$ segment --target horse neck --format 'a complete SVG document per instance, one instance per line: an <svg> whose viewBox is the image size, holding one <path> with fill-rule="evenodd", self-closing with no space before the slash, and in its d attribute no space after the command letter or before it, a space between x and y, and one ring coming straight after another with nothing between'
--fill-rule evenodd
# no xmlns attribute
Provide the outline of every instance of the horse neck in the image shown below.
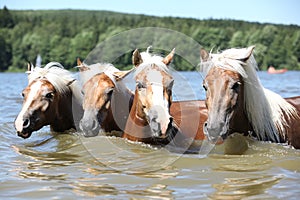
<svg viewBox="0 0 300 200"><path fill-rule="evenodd" d="M125 128L130 109L131 109L133 96L134 96L133 93L124 86L123 83L118 83L117 87L113 93L113 94L109 110L105 120L104 121L102 125L107 132L111 132L112 130L123 131Z"/></svg>
<svg viewBox="0 0 300 200"><path fill-rule="evenodd" d="M71 129L72 128L76 128L74 122L73 116L72 99L72 94L70 91L69 93L61 95L56 108L55 111L55 115L54 119L50 124L51 130L55 131L60 132ZM77 114L79 113L75 113L73 114Z"/></svg>
<svg viewBox="0 0 300 200"><path fill-rule="evenodd" d="M170 123L168 128L167 133L168 136L164 138L154 138L151 136L152 132L148 123L146 119L144 118L139 117L137 111L137 93L134 93L136 94L131 96L132 101L129 116L127 120L123 136L122 137L132 141L137 141L146 143L154 145L165 145L169 143L174 138L176 134L180 132L181 133L179 129L176 124L175 122Z"/></svg>
<svg viewBox="0 0 300 200"><path fill-rule="evenodd" d="M134 98L133 99L132 106L130 110L129 116L127 120L123 136L123 138L127 138L129 140L142 142L146 142L150 140L149 137L151 134L151 130L146 119L139 117L137 111L138 108L137 107L138 95L136 91Z"/></svg>

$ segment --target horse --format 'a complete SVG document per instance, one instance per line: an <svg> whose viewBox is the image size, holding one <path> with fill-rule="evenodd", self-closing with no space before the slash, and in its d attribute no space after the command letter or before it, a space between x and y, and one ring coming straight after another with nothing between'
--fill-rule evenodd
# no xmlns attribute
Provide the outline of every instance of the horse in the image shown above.
<svg viewBox="0 0 300 200"><path fill-rule="evenodd" d="M82 91L84 95L82 107L83 106L84 113L79 125L80 129L85 137L92 137L102 133L110 133L113 131L123 131L127 120L132 103L133 94L125 85L122 81L132 70L124 71L120 71L111 64L105 63L100 63L89 65L89 66L83 63L79 60L76 61L79 69L82 83Z"/></svg>
<svg viewBox="0 0 300 200"><path fill-rule="evenodd" d="M256 61L253 55L254 45L247 48L236 48L228 49L220 53L209 53L202 49L200 51L201 68L206 75L203 81L203 87L206 92L206 106L208 110L208 118L204 125L204 132L210 141L224 140L230 135L235 132L241 133L245 135L249 135L254 137L261 141L269 141L279 143L287 143L295 148L300 149L300 104L299 97L296 98L284 99L279 95L263 87L257 75L256 71L258 68Z"/></svg>
<svg viewBox="0 0 300 200"><path fill-rule="evenodd" d="M25 139L30 137L33 132L38 130L45 126L50 125L51 130L57 132L63 132L67 130L74 129L78 126L79 119L82 111L81 106L82 97L79 86L78 81L74 78L70 72L65 69L59 62L50 62L44 67L35 67L31 64L28 64L28 86L22 91L23 101L23 106L14 123L18 136Z"/></svg>
<svg viewBox="0 0 300 200"><path fill-rule="evenodd" d="M123 132L133 103L134 94L128 89L122 81L126 76L132 72L134 68L128 71L120 71L110 64L99 64L87 65L78 60L77 64L80 72L80 76L83 83L82 91L84 95L83 105L84 113L80 123L80 128L83 132L84 136L91 137L103 132L107 135L121 136L130 140L136 141L136 140L145 142L146 141L143 137L144 132L139 132L136 130L132 130L132 133L128 134ZM203 140L204 136L202 128L204 122L207 118L206 109L203 101L177 101L172 103L170 110L171 116L174 117L174 121L182 131L184 131L186 138L190 138L198 140ZM198 126L196 127L195 123L188 119L200 117L197 115L201 115ZM138 137L132 137L131 134L138 134ZM121 132L121 134L115 134L115 131ZM201 133L195 137L195 132ZM198 108L199 112L195 112ZM148 140L149 143L156 144L151 142Z"/></svg>
<svg viewBox="0 0 300 200"><path fill-rule="evenodd" d="M164 58L160 56L149 54L149 46L146 52L140 53L137 48L133 53L132 61L135 68L134 77L136 84L133 102L125 128L123 138L134 141L142 142L154 145L164 145L169 143L179 131L179 129L174 122L173 118L170 114L170 109L172 102L172 89L174 80L168 67L172 60L175 52L175 48Z"/></svg>

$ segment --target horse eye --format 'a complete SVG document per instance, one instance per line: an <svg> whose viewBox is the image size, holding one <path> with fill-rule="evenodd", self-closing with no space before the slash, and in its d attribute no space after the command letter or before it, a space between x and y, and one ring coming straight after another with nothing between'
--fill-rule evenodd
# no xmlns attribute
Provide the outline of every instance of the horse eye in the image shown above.
<svg viewBox="0 0 300 200"><path fill-rule="evenodd" d="M237 92L239 91L239 88L241 84L241 82L237 81L239 82L235 82L231 88L232 89Z"/></svg>
<svg viewBox="0 0 300 200"><path fill-rule="evenodd" d="M51 93L48 93L44 96L49 99L53 98L54 95L53 92L49 92Z"/></svg>
<svg viewBox="0 0 300 200"><path fill-rule="evenodd" d="M108 96L111 96L113 92L113 88L107 88L109 89L105 89L107 90L105 91Z"/></svg>
<svg viewBox="0 0 300 200"><path fill-rule="evenodd" d="M137 82L137 87L138 89L145 88L144 84L140 82Z"/></svg>
<svg viewBox="0 0 300 200"><path fill-rule="evenodd" d="M23 91L21 94L24 99L25 95Z"/></svg>
<svg viewBox="0 0 300 200"><path fill-rule="evenodd" d="M170 97L172 94L172 86L168 86L165 90Z"/></svg>

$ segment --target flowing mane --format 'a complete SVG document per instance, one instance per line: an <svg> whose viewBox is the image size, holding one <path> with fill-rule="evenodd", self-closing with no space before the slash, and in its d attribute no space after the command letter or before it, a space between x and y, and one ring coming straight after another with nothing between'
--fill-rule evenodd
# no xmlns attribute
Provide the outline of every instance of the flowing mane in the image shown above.
<svg viewBox="0 0 300 200"><path fill-rule="evenodd" d="M285 140L287 132L285 128L288 124L288 120L295 117L298 117L296 109L279 95L263 87L257 75L256 71L258 68L253 53L245 63L241 58L246 51L241 51L241 49L228 49L219 54L209 54L210 58L207 62L203 62L201 66L205 76L212 67L216 67L236 72L243 77L244 85L245 112L259 140L269 140L279 142L280 140L280 134Z"/></svg>
<svg viewBox="0 0 300 200"><path fill-rule="evenodd" d="M46 65L47 66L41 67L33 67L30 69L32 70L25 72L29 74L28 77L29 84L33 81L39 79L47 79L54 87L59 93L64 94L65 94L71 90L72 94L78 99L81 99L81 95L79 93L80 90L77 81L69 71L65 69L64 68L60 63L56 62L51 62Z"/></svg>
<svg viewBox="0 0 300 200"><path fill-rule="evenodd" d="M134 77L141 72L146 68L154 64L161 69L167 73L169 73L169 69L163 62L163 60L164 58L158 55L151 55L149 52L150 47L148 47L146 52L141 52L140 54L143 61L144 62L140 64L138 68L135 69Z"/></svg>
<svg viewBox="0 0 300 200"><path fill-rule="evenodd" d="M80 77L83 84L85 84L91 78L95 75L97 74L104 73L112 80L115 85L116 86L117 86L115 77L114 77L113 73L115 72L119 72L120 70L114 67L112 64L108 63L95 63L97 64L88 65L89 70L83 71L84 72L80 73Z"/></svg>

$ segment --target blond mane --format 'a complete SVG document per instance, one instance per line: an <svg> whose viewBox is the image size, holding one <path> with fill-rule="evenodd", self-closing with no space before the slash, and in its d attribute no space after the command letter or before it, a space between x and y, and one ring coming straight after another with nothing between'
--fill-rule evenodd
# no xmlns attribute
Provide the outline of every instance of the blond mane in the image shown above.
<svg viewBox="0 0 300 200"><path fill-rule="evenodd" d="M285 138L287 133L285 128L288 124L287 120L298 116L296 109L279 95L263 87L257 75L256 70L258 69L256 61L252 53L249 59L245 62L242 60L236 58L244 56L239 54L245 54L245 49L229 49L217 54L210 53L210 59L202 64L204 74L208 72L212 67L216 67L237 72L243 77L244 83L244 95L245 103L244 101L245 112L259 140L270 140L276 142L280 142L280 135Z"/></svg>
<svg viewBox="0 0 300 200"><path fill-rule="evenodd" d="M142 58L143 62L135 69L134 76L135 77L140 73L150 66L154 64L162 70L167 73L169 73L169 68L163 62L163 57L156 55L151 55L149 52L149 46L146 52L141 52L140 54Z"/></svg>
<svg viewBox="0 0 300 200"><path fill-rule="evenodd" d="M115 85L117 85L116 82L116 80L113 74L115 72L121 71L119 69L115 68L112 64L108 63L97 63L95 64L89 65L83 64L83 65L88 67L89 69L90 70L82 71L80 74L80 78L83 85L94 76L97 74L104 73L112 80Z"/></svg>
<svg viewBox="0 0 300 200"><path fill-rule="evenodd" d="M117 81L116 77L114 74L115 72L119 72L121 71L112 65L113 64L107 63L95 63L97 64L88 65L84 64L81 66L77 66L80 67L87 67L90 69L83 71L80 72L80 76L81 84L83 85L87 82L94 76L98 74L103 73L110 78L110 80L114 83L116 91L116 92L112 93L115 95L121 94L130 95L132 94L131 90L125 85L124 81L121 80Z"/></svg>
<svg viewBox="0 0 300 200"><path fill-rule="evenodd" d="M76 80L70 72L63 67L60 63L56 62L51 62L46 65L47 66L41 67L34 67L32 66L31 70L26 72L27 74L28 72L28 78L29 84L34 81L37 80L42 79L46 79L53 85L57 92L64 95L71 91L74 96L78 99L82 99L81 98L79 94L80 93L79 86Z"/></svg>

